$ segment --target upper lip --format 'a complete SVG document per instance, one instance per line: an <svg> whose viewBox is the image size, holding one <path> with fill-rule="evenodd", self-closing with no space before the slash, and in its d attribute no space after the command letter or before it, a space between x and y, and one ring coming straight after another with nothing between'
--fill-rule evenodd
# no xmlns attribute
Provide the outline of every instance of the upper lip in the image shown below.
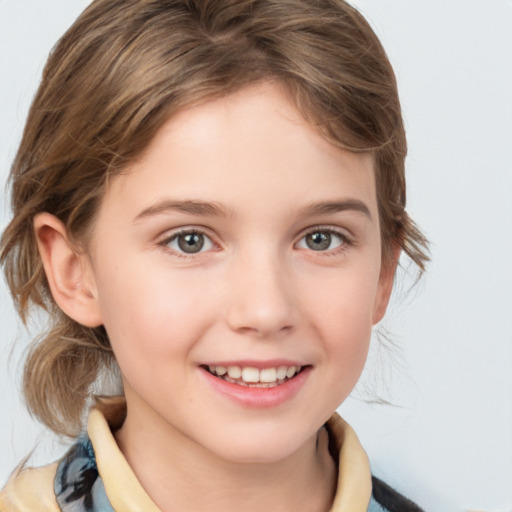
<svg viewBox="0 0 512 512"><path fill-rule="evenodd" d="M289 359L276 359L272 360L260 361L250 360L233 360L227 361L227 360L211 362L206 362L201 364L200 366L222 366L226 367L233 366L242 367L240 368L249 367L259 369L272 368L282 366L290 367L293 366L300 367L309 366L305 363L304 363Z"/></svg>

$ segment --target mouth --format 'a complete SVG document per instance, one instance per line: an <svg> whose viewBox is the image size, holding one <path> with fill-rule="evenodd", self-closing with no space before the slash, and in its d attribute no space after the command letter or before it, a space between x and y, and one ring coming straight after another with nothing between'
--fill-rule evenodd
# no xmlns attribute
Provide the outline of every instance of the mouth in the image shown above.
<svg viewBox="0 0 512 512"><path fill-rule="evenodd" d="M218 365L201 365L203 369L215 377L230 383L245 387L264 388L273 388L281 385L293 379L307 368L307 366L300 366L294 365L288 366L282 365L274 367L262 368L261 369L249 366L236 366L232 365L226 366Z"/></svg>

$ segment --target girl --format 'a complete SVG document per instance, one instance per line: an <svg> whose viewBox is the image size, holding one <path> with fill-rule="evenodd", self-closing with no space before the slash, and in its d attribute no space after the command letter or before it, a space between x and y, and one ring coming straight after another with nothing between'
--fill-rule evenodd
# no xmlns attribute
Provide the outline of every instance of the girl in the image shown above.
<svg viewBox="0 0 512 512"><path fill-rule="evenodd" d="M58 43L48 61L12 171L13 219L2 236L1 256L10 289L23 320L33 304L48 310L50 326L33 347L25 364L24 391L29 410L56 433L78 438L64 458L44 468L16 470L0 495L0 510L124 511L223 510L315 511L420 510L371 474L366 456L351 428L333 412L353 389L365 363L372 327L385 314L399 254L404 250L423 271L426 241L405 212L404 162L406 146L394 74L378 40L362 16L342 0L95 0ZM100 396L104 379L119 374L123 392L117 397Z"/></svg>

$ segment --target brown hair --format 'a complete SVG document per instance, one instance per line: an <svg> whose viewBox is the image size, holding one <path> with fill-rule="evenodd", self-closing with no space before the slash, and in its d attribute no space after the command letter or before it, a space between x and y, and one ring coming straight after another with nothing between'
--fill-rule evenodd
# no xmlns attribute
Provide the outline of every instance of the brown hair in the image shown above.
<svg viewBox="0 0 512 512"><path fill-rule="evenodd" d="M423 271L426 260L426 241L404 211L406 199L404 168L406 142L395 78L387 56L369 25L357 11L342 0L94 0L58 42L46 64L41 83L30 110L23 137L11 171L13 218L2 236L0 258L19 313L25 322L32 303L48 310L51 326L33 345L25 363L24 392L29 410L51 429L62 434L75 435L80 428L85 405L101 370L116 367L104 327L85 328L64 315L53 301L37 250L32 221L37 212L49 212L62 220L74 242L83 242L102 198L107 180L144 151L161 125L175 113L196 103L233 92L258 80L280 81L303 116L333 143L353 151L368 151L374 154L384 263L390 261L392 247L398 245Z"/></svg>

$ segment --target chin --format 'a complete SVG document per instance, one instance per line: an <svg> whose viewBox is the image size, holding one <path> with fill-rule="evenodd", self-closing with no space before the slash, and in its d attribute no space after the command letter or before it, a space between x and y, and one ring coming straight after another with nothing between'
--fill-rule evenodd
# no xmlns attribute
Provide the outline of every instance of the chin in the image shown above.
<svg viewBox="0 0 512 512"><path fill-rule="evenodd" d="M226 442L221 445L217 444L212 450L221 458L229 462L237 464L273 464L284 460L290 457L304 446L307 440L292 437L289 432L285 435L281 432L270 435L249 436L243 435L238 437L232 436L226 439Z"/></svg>

